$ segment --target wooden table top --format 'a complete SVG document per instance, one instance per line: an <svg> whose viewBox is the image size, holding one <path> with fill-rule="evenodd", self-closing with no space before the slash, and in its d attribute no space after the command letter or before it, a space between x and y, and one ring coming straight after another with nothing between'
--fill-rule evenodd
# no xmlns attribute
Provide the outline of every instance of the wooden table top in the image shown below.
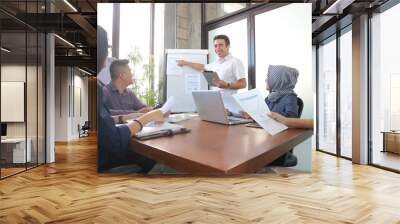
<svg viewBox="0 0 400 224"><path fill-rule="evenodd" d="M163 163L178 170L194 174L234 173L234 174L255 172L285 153L289 151L295 146L312 136L312 130L308 129L288 129L271 137L264 129L246 127L245 125L237 125L229 126L203 121L198 118L195 118L178 123L178 124L191 129L191 133L175 135L171 137L164 137L155 139L140 141L132 139L131 144L131 148L142 155Z"/></svg>

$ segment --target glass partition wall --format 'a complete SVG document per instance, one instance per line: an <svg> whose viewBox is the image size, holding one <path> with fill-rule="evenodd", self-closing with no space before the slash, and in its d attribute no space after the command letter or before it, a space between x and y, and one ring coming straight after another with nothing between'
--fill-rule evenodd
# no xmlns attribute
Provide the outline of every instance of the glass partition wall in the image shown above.
<svg viewBox="0 0 400 224"><path fill-rule="evenodd" d="M351 24L340 30L333 35L319 43L317 47L317 83L318 87L317 114L317 150L348 159L352 159L352 27Z"/></svg>
<svg viewBox="0 0 400 224"><path fill-rule="evenodd" d="M45 70L45 34L24 23L12 16L1 11L0 14L0 20L7 20L7 23L0 23L0 42L1 52L0 61L1 103L0 107L1 133L0 156L0 178L2 179L45 163ZM42 6L44 2L40 1L31 2L22 1L17 4L21 11L17 16L23 16L27 14L23 12L35 13L43 10Z"/></svg>

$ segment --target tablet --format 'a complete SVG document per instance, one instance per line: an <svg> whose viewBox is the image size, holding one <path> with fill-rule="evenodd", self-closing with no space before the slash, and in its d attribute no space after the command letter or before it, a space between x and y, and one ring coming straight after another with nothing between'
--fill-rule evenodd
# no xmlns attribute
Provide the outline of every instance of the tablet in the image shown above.
<svg viewBox="0 0 400 224"><path fill-rule="evenodd" d="M219 80L219 77L217 73L213 71L203 71L202 73L205 78L210 86L215 86L213 82L214 78L216 80Z"/></svg>

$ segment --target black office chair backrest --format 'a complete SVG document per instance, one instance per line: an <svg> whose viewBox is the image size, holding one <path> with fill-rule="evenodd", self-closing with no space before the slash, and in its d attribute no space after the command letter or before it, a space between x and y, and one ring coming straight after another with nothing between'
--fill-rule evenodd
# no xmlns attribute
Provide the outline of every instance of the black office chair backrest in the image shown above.
<svg viewBox="0 0 400 224"><path fill-rule="evenodd" d="M298 118L300 118L303 110L304 104L302 99L298 97L297 98L298 112Z"/></svg>
<svg viewBox="0 0 400 224"><path fill-rule="evenodd" d="M87 130L90 129L90 125L89 121L85 121L84 125L82 127L83 130Z"/></svg>

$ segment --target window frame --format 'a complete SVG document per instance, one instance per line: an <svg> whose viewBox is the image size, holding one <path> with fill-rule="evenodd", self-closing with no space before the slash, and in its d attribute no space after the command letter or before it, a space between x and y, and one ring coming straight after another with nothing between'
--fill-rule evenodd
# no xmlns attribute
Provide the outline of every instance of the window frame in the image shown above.
<svg viewBox="0 0 400 224"><path fill-rule="evenodd" d="M340 87L341 77L341 68L340 59L341 61L340 48L341 36L347 33L352 31L352 22L346 24L335 32L330 35L326 36L315 44L316 46L316 92L317 90L316 99L316 151L322 152L331 155L346 159L351 161L352 158L342 155L341 150L341 119L340 115L341 111L340 105L341 101ZM320 115L319 106L320 101L319 94L319 75L320 77L319 70L319 60L320 58L318 50L321 44L325 44L332 41L336 41L336 102L336 152L332 153L320 148L319 139L319 119ZM347 18L343 19L348 22ZM336 27L336 24L332 25Z"/></svg>
<svg viewBox="0 0 400 224"><path fill-rule="evenodd" d="M202 49L208 49L208 34L210 30L216 29L233 23L239 21L243 19L247 19L247 31L248 63L247 77L248 83L248 89L252 89L256 88L256 83L255 70L256 66L255 43L255 16L272 10L289 4L287 3L264 3L252 5L248 3L246 8L239 10L216 19L205 22L206 7L205 6L206 3L202 3L202 45L201 43Z"/></svg>

